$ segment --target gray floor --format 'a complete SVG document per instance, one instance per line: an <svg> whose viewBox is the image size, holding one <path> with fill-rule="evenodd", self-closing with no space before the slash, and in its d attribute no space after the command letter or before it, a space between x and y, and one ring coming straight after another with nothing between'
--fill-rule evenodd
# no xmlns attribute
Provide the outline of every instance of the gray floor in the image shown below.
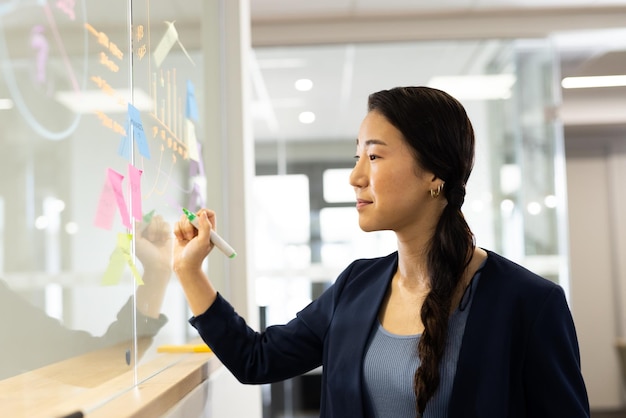
<svg viewBox="0 0 626 418"><path fill-rule="evenodd" d="M591 411L591 418L626 418L626 409L622 410L613 411ZM319 418L319 415L314 412L308 413L310 414L302 413L295 414L290 417L282 416L279 418Z"/></svg>
<svg viewBox="0 0 626 418"><path fill-rule="evenodd" d="M626 410L623 410L619 411L592 411L591 416L591 418L626 418Z"/></svg>
<svg viewBox="0 0 626 418"><path fill-rule="evenodd" d="M626 409L621 411L592 411L591 418L626 418ZM293 415L293 418L319 418L319 415L313 414L307 415L303 414Z"/></svg>
<svg viewBox="0 0 626 418"><path fill-rule="evenodd" d="M620 411L592 411L591 418L626 418L626 410L622 410ZM320 415L313 414L307 415L303 414L293 415L293 418L318 418Z"/></svg>

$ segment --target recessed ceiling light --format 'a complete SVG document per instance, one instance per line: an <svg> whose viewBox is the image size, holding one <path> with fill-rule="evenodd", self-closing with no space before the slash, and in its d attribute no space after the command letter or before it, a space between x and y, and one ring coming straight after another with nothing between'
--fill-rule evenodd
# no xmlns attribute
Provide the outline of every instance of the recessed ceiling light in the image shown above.
<svg viewBox="0 0 626 418"><path fill-rule="evenodd" d="M74 235L78 232L79 228L77 223L72 221L65 224L65 230L68 235Z"/></svg>
<svg viewBox="0 0 626 418"><path fill-rule="evenodd" d="M49 221L47 217L42 215L40 216L38 216L35 220L35 228L39 230L43 230L47 228L49 224Z"/></svg>
<svg viewBox="0 0 626 418"><path fill-rule="evenodd" d="M295 82L295 88L299 91L307 91L311 90L313 86L313 82L309 79L300 79Z"/></svg>
<svg viewBox="0 0 626 418"><path fill-rule="evenodd" d="M532 215L538 215L541 211L541 205L537 202L533 202L535 201L531 202L527 205L527 211Z"/></svg>
<svg viewBox="0 0 626 418"><path fill-rule="evenodd" d="M544 199L544 203L546 207L551 208L556 208L558 203L558 200L555 195L547 195Z"/></svg>
<svg viewBox="0 0 626 418"><path fill-rule="evenodd" d="M306 111L299 114L299 121L304 124L309 124L315 121L315 116L314 112Z"/></svg>

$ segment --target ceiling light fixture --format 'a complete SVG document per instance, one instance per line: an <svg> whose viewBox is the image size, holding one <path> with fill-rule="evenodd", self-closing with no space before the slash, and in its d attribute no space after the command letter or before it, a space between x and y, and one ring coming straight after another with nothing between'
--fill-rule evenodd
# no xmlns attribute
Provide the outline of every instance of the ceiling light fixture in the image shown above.
<svg viewBox="0 0 626 418"><path fill-rule="evenodd" d="M314 112L306 111L299 114L299 121L304 124L309 124L314 122L315 120L315 116Z"/></svg>
<svg viewBox="0 0 626 418"><path fill-rule="evenodd" d="M512 87L516 81L515 75L511 74L494 74L492 75L474 75L452 76L436 76L430 79L428 83L429 87L440 89L448 93L459 100L498 100L510 98L512 93Z"/></svg>
<svg viewBox="0 0 626 418"><path fill-rule="evenodd" d="M566 89L586 88L615 87L626 86L626 75L608 75L606 76L592 76L570 77L565 77L561 83L562 87Z"/></svg>
<svg viewBox="0 0 626 418"><path fill-rule="evenodd" d="M313 85L313 84L312 80L308 79L299 79L295 82L295 86L296 90L304 92L304 91L308 91L312 89Z"/></svg>

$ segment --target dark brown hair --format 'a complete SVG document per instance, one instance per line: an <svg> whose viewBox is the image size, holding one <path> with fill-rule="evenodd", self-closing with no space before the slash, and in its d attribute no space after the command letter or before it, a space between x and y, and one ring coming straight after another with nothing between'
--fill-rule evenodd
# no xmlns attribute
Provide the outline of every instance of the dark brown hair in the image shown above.
<svg viewBox="0 0 626 418"><path fill-rule="evenodd" d="M442 213L428 247L428 269L430 276L430 289L421 309L421 318L425 328L417 347L420 359L420 366L415 373L414 386L419 414L423 413L429 400L437 389L440 379L439 365L444 353L447 337L448 323L453 295L470 261L475 244L473 235L461 211L465 193L465 186L472 170L474 159L474 132L470 121L463 106L454 98L441 90L425 87L400 87L373 93L368 99L368 111L378 111L401 132L413 151L418 165L434 174L446 183L441 192L448 202Z"/></svg>

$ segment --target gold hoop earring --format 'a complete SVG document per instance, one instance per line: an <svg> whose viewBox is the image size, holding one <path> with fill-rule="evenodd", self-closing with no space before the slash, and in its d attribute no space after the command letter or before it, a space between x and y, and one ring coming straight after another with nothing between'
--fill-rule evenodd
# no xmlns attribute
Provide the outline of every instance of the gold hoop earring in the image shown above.
<svg viewBox="0 0 626 418"><path fill-rule="evenodd" d="M432 198L437 198L440 194L443 187L444 183L440 183L437 187L436 189L430 189L430 194Z"/></svg>

